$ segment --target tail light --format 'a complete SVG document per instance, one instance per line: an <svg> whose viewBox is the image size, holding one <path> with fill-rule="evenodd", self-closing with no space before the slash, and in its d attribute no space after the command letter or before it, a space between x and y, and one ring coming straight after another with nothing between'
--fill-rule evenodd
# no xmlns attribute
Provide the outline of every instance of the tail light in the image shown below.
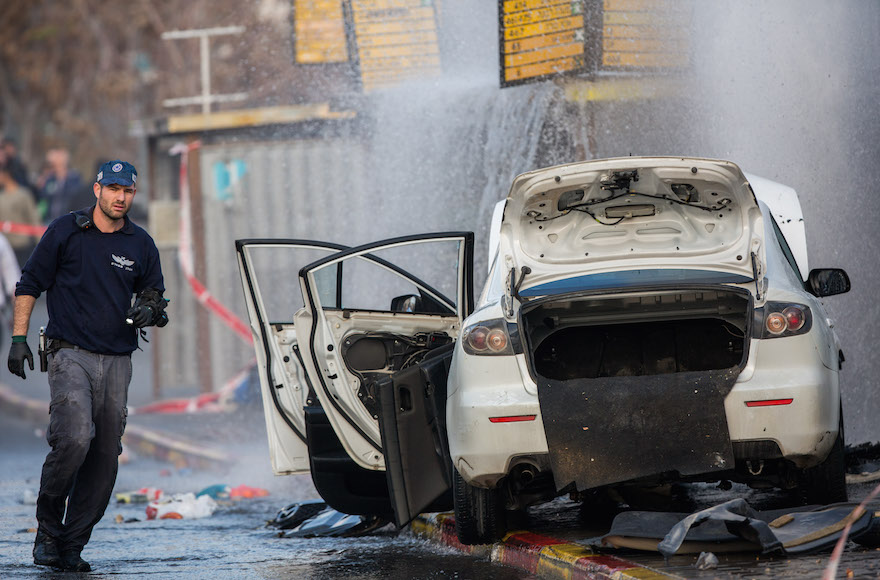
<svg viewBox="0 0 880 580"><path fill-rule="evenodd" d="M509 335L507 331L507 322L502 319L492 319L494 320L483 321L465 328L461 339L463 348L466 353L474 355L513 355L514 353Z"/></svg>
<svg viewBox="0 0 880 580"><path fill-rule="evenodd" d="M756 309L756 323L759 323L754 334L758 338L765 339L798 335L810 332L812 319L810 308L801 304L777 302L767 302L762 309Z"/></svg>

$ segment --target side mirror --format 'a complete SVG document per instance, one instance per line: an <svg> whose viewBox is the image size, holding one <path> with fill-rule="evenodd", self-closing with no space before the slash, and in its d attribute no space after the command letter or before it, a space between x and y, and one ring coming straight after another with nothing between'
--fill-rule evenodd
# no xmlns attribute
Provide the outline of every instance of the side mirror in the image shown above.
<svg viewBox="0 0 880 580"><path fill-rule="evenodd" d="M820 297L830 296L848 292L851 288L849 277L843 269L833 268L825 269L814 269L810 271L808 278L808 288L815 296Z"/></svg>
<svg viewBox="0 0 880 580"><path fill-rule="evenodd" d="M391 308L391 312L403 312L412 313L416 312L420 305L420 300L418 296L414 295L402 295L404 296L399 296L392 299Z"/></svg>

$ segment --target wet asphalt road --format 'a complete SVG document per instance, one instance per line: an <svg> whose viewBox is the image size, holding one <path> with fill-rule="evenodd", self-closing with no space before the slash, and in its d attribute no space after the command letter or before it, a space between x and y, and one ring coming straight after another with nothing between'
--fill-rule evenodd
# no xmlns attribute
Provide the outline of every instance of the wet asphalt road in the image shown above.
<svg viewBox="0 0 880 580"><path fill-rule="evenodd" d="M116 492L155 486L169 493L196 492L212 484L246 485L269 490L268 498L245 499L221 506L211 517L202 519L146 520L144 504L110 504L82 556L93 565L93 578L141 576L182 579L262 578L319 580L328 579L472 579L513 580L533 578L524 572L433 544L387 527L369 537L300 539L278 537L276 531L264 524L289 502L317 497L308 476L274 477L270 474L264 435L257 428L255 435L263 437L262 444L241 441L236 451L243 456L242 463L226 473L176 471L167 464L148 458L134 457L120 468ZM34 506L22 502L28 492L38 490L40 469L48 446L32 424L5 414L0 415L0 579L78 577L33 565L31 552L35 528Z"/></svg>
<svg viewBox="0 0 880 580"><path fill-rule="evenodd" d="M226 422L249 425L246 438L236 429L226 428L225 435L239 443L229 445L241 461L224 473L173 469L168 463L135 456L121 466L116 491L127 491L155 486L169 493L196 492L212 484L246 485L268 489L270 496L225 503L210 517L202 519L146 520L144 504L111 503L83 555L93 566L92 578L151 575L158 578L267 578L316 580L331 579L476 579L507 580L535 578L529 574L395 531L391 525L362 538L282 538L264 523L292 501L317 498L308 476L275 477L270 474L263 432L254 428L253 417L175 417L194 431ZM77 577L33 566L31 554L35 522L33 505L22 503L28 493L37 491L40 468L48 445L32 423L4 414L0 418L0 578L42 578ZM667 564L654 552L616 551L617 555L636 563L681 578L819 578L830 556L826 553L792 558L774 558L751 554L718 554L721 563L717 570L701 571L694 569L695 555L677 555ZM562 498L530 510L527 529L575 542L604 533L602 521L583 517L577 505ZM684 501L694 510L741 496L756 510L789 507L791 500L779 492L759 492L738 485L730 493L706 485L689 487ZM850 544L841 564L837 578L880 578L880 552ZM873 484L850 485L851 501L860 500L873 489ZM148 422L152 428L170 419L154 416Z"/></svg>

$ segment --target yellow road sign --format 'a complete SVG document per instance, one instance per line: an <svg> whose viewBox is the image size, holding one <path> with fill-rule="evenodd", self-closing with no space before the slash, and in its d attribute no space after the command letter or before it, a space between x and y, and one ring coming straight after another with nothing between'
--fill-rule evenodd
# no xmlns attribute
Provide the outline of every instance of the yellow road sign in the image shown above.
<svg viewBox="0 0 880 580"><path fill-rule="evenodd" d="M440 69L440 55L435 6L431 0L347 0L352 17L355 42L358 52L359 69L362 87L366 92L384 86L389 86L403 78L438 74Z"/></svg>
<svg viewBox="0 0 880 580"><path fill-rule="evenodd" d="M570 57L563 59L507 68L504 71L506 81L513 81L575 70L583 66L583 58L579 57Z"/></svg>
<svg viewBox="0 0 880 580"><path fill-rule="evenodd" d="M394 20L401 21L410 21L415 20L434 21L434 8L429 6L410 9L404 7L380 10L365 10L359 8L353 11L354 21L356 25L366 22L375 21L381 22Z"/></svg>
<svg viewBox="0 0 880 580"><path fill-rule="evenodd" d="M401 34L411 32L436 31L436 24L432 21L424 20L422 21L408 22L398 21L376 22L361 22L356 28L358 38L365 37L373 37L382 35Z"/></svg>
<svg viewBox="0 0 880 580"><path fill-rule="evenodd" d="M505 55L542 48L546 48L576 42L583 42L584 38L583 30L570 30L559 33L536 36L522 39L504 42L503 51Z"/></svg>
<svg viewBox="0 0 880 580"><path fill-rule="evenodd" d="M601 56L600 62L603 67L618 69L661 68L681 68L689 64L690 32L693 4L693 0L603 0Z"/></svg>
<svg viewBox="0 0 880 580"><path fill-rule="evenodd" d="M431 2L426 2L423 0L359 0L357 3L359 11L378 11L383 10L406 9L422 8L431 4Z"/></svg>
<svg viewBox="0 0 880 580"><path fill-rule="evenodd" d="M431 30L426 30L419 32L411 32L396 34L382 34L369 36L363 35L358 38L358 45L362 48L366 48L391 45L408 45L422 43L429 43L436 46L438 39L437 31Z"/></svg>
<svg viewBox="0 0 880 580"><path fill-rule="evenodd" d="M607 37L603 39L603 49L607 52L657 53L666 52L680 53L686 51L688 47L687 41L683 39L672 39L668 38L660 39L613 38Z"/></svg>
<svg viewBox="0 0 880 580"><path fill-rule="evenodd" d="M664 28L670 26L675 26L680 19L675 18L671 15L665 13L647 12L612 12L606 11L603 15L603 25L610 25L647 26L657 28Z"/></svg>
<svg viewBox="0 0 880 580"><path fill-rule="evenodd" d="M580 3L568 3L563 4L546 8L515 13L503 16L503 25L508 28L516 26L520 26L569 16L582 13L582 8Z"/></svg>
<svg viewBox="0 0 880 580"><path fill-rule="evenodd" d="M293 9L294 24L293 29L295 62L302 64L338 63L349 61L341 0L294 0Z"/></svg>
<svg viewBox="0 0 880 580"><path fill-rule="evenodd" d="M502 2L502 14L510 14L521 11L542 9L550 6L562 4L572 4L572 0L506 0Z"/></svg>
<svg viewBox="0 0 880 580"><path fill-rule="evenodd" d="M400 45L394 45L364 48L360 49L360 57L362 62L374 59L402 57L408 57L432 54L438 54L437 44L427 43L422 44Z"/></svg>
<svg viewBox="0 0 880 580"><path fill-rule="evenodd" d="M568 57L580 55L584 55L584 47L582 43L571 44L551 47L525 52L518 53L505 56L504 65L508 68Z"/></svg>
<svg viewBox="0 0 880 580"><path fill-rule="evenodd" d="M605 52L603 55L603 65L613 67L651 68L664 67L686 67L689 61L688 55L677 53L634 53L612 52Z"/></svg>
<svg viewBox="0 0 880 580"><path fill-rule="evenodd" d="M582 14L570 17L513 27L504 29L504 40L515 40L538 35L547 34L576 29L583 29L584 25L584 18Z"/></svg>
<svg viewBox="0 0 880 580"><path fill-rule="evenodd" d="M603 29L603 35L606 39L610 37L617 38L632 38L651 39L666 38L670 36L681 36L687 33L684 27L658 28L647 26L605 26Z"/></svg>

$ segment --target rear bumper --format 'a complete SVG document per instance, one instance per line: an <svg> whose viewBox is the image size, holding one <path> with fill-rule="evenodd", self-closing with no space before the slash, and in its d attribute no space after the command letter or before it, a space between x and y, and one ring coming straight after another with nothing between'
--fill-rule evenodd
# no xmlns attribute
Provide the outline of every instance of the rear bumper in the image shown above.
<svg viewBox="0 0 880 580"><path fill-rule="evenodd" d="M737 443L756 441L773 441L778 445L783 457L794 462L801 469L821 463L831 450L838 431L840 402L838 373L825 367L816 355L813 341L807 336L753 341L747 365L724 402L730 437L737 452L751 447ZM547 457L549 451L535 385L526 369L524 357L477 357L456 353L450 373L450 383L456 385L447 402L450 450L453 462L465 480L474 485L491 487L524 457ZM535 420L504 423L491 423L489 417L535 415ZM750 407L748 401L789 399L793 401L786 405Z"/></svg>
<svg viewBox="0 0 880 580"><path fill-rule="evenodd" d="M767 340L753 340L747 365L725 402L725 408L732 441L772 440L778 444L783 457L792 461L800 468L810 467L822 461L830 451L838 432L840 416L839 372L826 368L816 354L813 340L807 335ZM785 401L790 399L791 403L749 407L748 402L763 401Z"/></svg>
<svg viewBox="0 0 880 580"><path fill-rule="evenodd" d="M535 389L530 377L521 373L521 365L525 364L523 355L509 356L471 356L459 351L453 358L449 378L449 393L447 401L447 421L449 448L453 464L467 483L481 487L493 487L498 480L506 475L517 457L548 454L548 448ZM534 420L494 423L489 420L494 417L529 416L534 415ZM529 382L532 388L530 393L526 387Z"/></svg>

